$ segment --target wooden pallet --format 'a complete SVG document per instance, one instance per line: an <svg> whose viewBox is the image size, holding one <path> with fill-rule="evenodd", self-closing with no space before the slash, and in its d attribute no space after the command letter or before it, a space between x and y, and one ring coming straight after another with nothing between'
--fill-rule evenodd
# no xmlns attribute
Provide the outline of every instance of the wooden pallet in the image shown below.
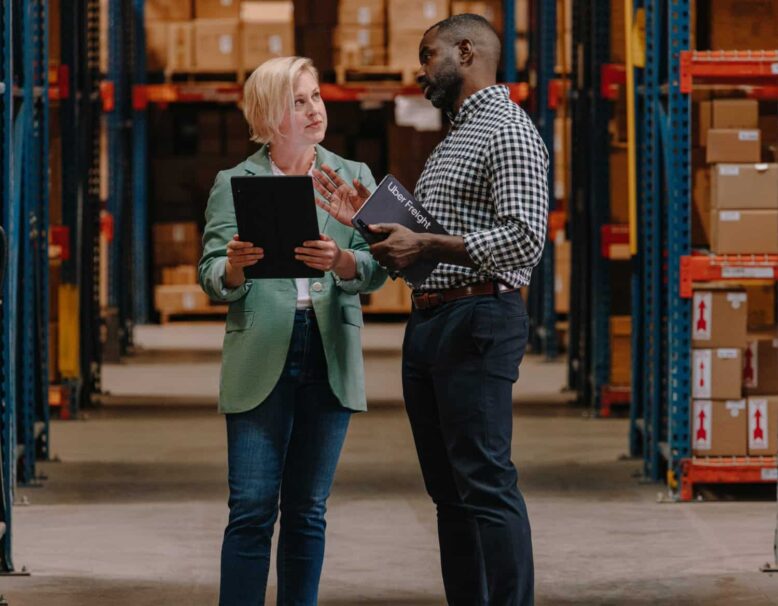
<svg viewBox="0 0 778 606"><path fill-rule="evenodd" d="M164 325L170 324L171 318L192 317L198 317L217 316L222 317L226 316L228 309L228 305L210 305L205 307L198 307L186 309L182 308L178 309L172 309L158 310L160 317L160 323Z"/></svg>
<svg viewBox="0 0 778 606"><path fill-rule="evenodd" d="M413 86L416 82L416 76L417 68L384 66L350 66L342 65L335 67L336 82L340 85L354 85L375 84L380 83L407 86Z"/></svg>

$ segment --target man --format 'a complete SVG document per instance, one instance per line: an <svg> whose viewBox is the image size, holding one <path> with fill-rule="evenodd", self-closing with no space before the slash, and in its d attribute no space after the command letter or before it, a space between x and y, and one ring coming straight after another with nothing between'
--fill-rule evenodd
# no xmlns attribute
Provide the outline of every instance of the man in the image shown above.
<svg viewBox="0 0 778 606"><path fill-rule="evenodd" d="M427 30L421 42L418 81L428 99L451 117L451 130L429 157L414 195L449 232L447 236L417 234L395 223L370 226L374 231L388 234L386 239L370 247L375 258L390 270L401 270L421 259L435 259L441 264L413 295L413 310L407 326L403 348L403 392L426 488L436 505L442 570L447 600L450 605L524 606L533 603L534 573L529 520L511 459L512 419L512 384L516 381L528 334L528 319L518 288L529 283L532 269L540 260L546 235L548 204L547 171L549 154L527 115L509 99L507 88L495 84L501 48L497 34L484 18L474 15L456 15ZM356 192L346 195L347 184L329 182L319 173L316 188L331 202L333 215L343 214L343 200L358 208Z"/></svg>

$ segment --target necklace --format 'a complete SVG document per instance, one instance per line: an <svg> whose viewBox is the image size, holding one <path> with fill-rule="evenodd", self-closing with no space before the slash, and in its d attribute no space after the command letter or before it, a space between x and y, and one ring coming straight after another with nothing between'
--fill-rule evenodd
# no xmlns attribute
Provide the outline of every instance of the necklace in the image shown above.
<svg viewBox="0 0 778 606"><path fill-rule="evenodd" d="M269 143L267 147L268 157L271 164L271 168L275 168L279 173L284 173L273 160L271 150L271 146ZM317 157L317 150L314 145L313 152L313 156L311 164L306 174L310 173L315 166L316 161Z"/></svg>

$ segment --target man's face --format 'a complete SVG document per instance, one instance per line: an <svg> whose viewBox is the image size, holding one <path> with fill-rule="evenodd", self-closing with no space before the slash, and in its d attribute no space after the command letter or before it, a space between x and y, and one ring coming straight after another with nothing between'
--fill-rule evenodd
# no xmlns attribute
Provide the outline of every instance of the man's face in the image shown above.
<svg viewBox="0 0 778 606"><path fill-rule="evenodd" d="M420 44L419 53L419 58L421 66L417 77L417 81L426 97L434 106L447 112L453 109L462 89L463 79L457 59L457 46L438 36L437 30L432 30L425 35Z"/></svg>

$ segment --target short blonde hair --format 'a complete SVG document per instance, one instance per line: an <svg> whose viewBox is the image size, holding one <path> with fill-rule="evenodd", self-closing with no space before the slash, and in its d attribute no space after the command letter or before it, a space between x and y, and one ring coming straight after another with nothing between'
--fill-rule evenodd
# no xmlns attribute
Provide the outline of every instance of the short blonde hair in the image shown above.
<svg viewBox="0 0 778 606"><path fill-rule="evenodd" d="M243 112L249 126L251 141L263 144L270 142L275 136L283 136L279 129L286 111L293 111L294 106L293 89L296 79L305 70L318 81L318 72L309 58L292 56L275 58L266 61L251 74L244 86Z"/></svg>

